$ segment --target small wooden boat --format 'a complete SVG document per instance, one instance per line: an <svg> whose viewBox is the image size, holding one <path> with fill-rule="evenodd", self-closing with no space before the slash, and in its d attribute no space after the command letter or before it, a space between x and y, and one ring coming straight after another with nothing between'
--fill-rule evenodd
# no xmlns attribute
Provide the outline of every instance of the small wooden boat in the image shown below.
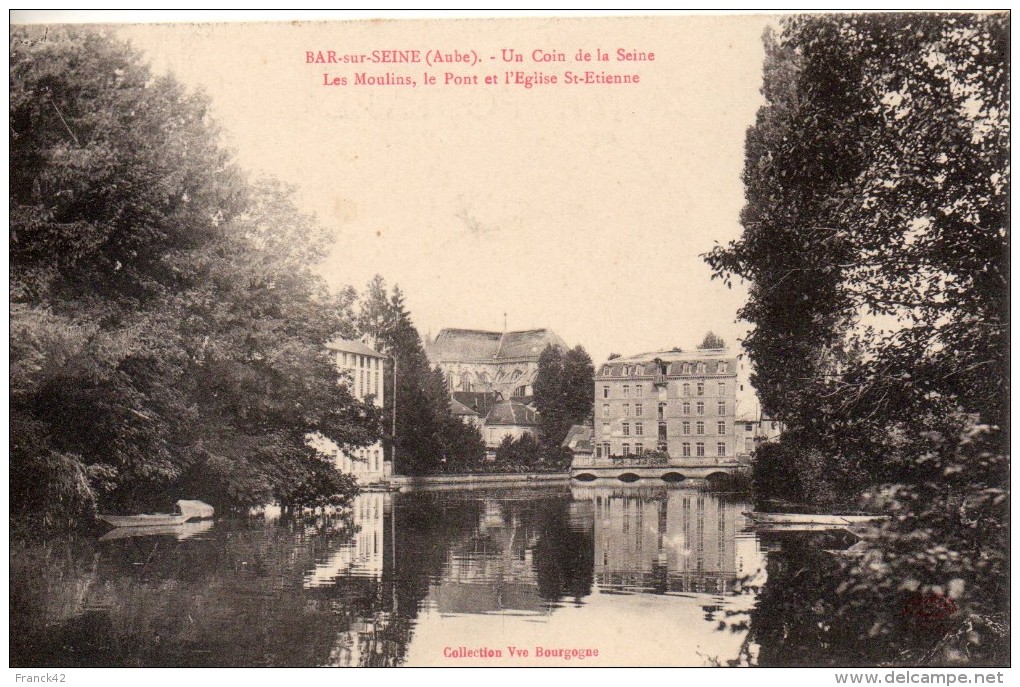
<svg viewBox="0 0 1020 687"><path fill-rule="evenodd" d="M821 529L841 528L874 524L888 519L889 516L864 514L819 514L746 512L745 514L756 527L774 529Z"/></svg>
<svg viewBox="0 0 1020 687"><path fill-rule="evenodd" d="M100 515L99 518L112 526L120 528L127 527L157 527L181 525L191 520L196 520L212 518L214 514L213 507L200 501L194 500L177 500L176 505L179 512L174 514L143 514L126 516L114 515Z"/></svg>
<svg viewBox="0 0 1020 687"><path fill-rule="evenodd" d="M160 536L172 537L180 541L196 536L211 529L214 524L210 519L200 521L191 521L174 525L143 526L115 527L99 538L99 541L109 541L128 538Z"/></svg>

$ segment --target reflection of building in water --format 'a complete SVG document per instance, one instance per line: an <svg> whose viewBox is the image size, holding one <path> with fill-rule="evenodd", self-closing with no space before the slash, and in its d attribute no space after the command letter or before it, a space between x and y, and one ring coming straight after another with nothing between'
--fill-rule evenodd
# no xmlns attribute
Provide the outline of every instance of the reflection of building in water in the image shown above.
<svg viewBox="0 0 1020 687"><path fill-rule="evenodd" d="M737 560L736 537L743 524L742 511L749 509L745 502L724 500L709 492L693 489L662 488L653 490L604 487L589 487L574 489L575 498L591 498L594 502L595 581L604 588L645 588L650 590L701 593L729 593L738 590L737 582L743 575ZM746 565L750 565L750 557L742 549Z"/></svg>
<svg viewBox="0 0 1020 687"><path fill-rule="evenodd" d="M346 574L368 575L376 578L381 577L383 570L383 554L385 546L384 513L389 511L391 495L387 493L369 493L360 494L355 500L352 507L352 516L355 532L349 543L335 551L328 560L315 566L306 576L304 584L306 588L332 584L336 577Z"/></svg>
<svg viewBox="0 0 1020 687"><path fill-rule="evenodd" d="M330 652L329 664L339 666L361 666L388 665L401 653L394 643L390 626L395 621L389 605L383 597L384 559L389 566L387 547L390 543L387 527L391 514L392 494L368 492L357 496L352 505L352 518L354 532L349 541L332 552L328 559L318 564L305 575L304 587L318 589L326 600L335 598L337 594L352 595L356 599L372 598L374 610L350 611L350 622L346 630L339 633ZM342 605L345 609L352 607L348 600Z"/></svg>
<svg viewBox="0 0 1020 687"><path fill-rule="evenodd" d="M469 539L449 548L443 577L432 584L429 594L438 611L444 614L474 614L511 611L540 612L544 607L539 591L533 556L537 533L515 509L506 508L500 500L486 499L475 532Z"/></svg>

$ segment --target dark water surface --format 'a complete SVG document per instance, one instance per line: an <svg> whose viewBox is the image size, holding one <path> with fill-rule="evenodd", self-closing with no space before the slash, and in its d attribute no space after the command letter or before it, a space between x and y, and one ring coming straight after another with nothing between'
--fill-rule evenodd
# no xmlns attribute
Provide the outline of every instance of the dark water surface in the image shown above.
<svg viewBox="0 0 1020 687"><path fill-rule="evenodd" d="M143 536L114 536L11 547L11 666L347 666L420 665L578 665L575 649L588 654L583 665L701 665L754 661L757 651L740 620L754 606L766 561L758 538L746 529L746 498L688 487L614 484L359 495L349 517L221 519Z"/></svg>

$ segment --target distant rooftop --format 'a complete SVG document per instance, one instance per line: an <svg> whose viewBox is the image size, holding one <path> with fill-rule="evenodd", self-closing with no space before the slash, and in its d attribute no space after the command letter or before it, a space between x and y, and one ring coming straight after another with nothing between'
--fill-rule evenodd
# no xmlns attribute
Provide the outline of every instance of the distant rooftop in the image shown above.
<svg viewBox="0 0 1020 687"><path fill-rule="evenodd" d="M451 411L454 416L470 416L477 417L481 415L478 412L455 399L456 398L451 398Z"/></svg>
<svg viewBox="0 0 1020 687"><path fill-rule="evenodd" d="M625 357L615 358L604 362L608 364L614 364L644 363L651 362L658 358L665 362L685 361L703 359L714 359L736 357L728 348L713 348L711 349L694 349L678 351L673 350L648 352Z"/></svg>
<svg viewBox="0 0 1020 687"><path fill-rule="evenodd" d="M434 364L440 362L496 362L507 359L532 358L537 359L545 348L551 344L566 349L566 344L554 331L547 329L540 329L503 332L449 328L444 328L426 348L430 361Z"/></svg>
<svg viewBox="0 0 1020 687"><path fill-rule="evenodd" d="M358 340L342 339L336 339L326 344L327 349L338 351L357 354L380 358L386 358L387 356L375 350Z"/></svg>
<svg viewBox="0 0 1020 687"><path fill-rule="evenodd" d="M500 425L533 426L538 424L537 413L518 401L500 401L492 406L485 420L485 425Z"/></svg>

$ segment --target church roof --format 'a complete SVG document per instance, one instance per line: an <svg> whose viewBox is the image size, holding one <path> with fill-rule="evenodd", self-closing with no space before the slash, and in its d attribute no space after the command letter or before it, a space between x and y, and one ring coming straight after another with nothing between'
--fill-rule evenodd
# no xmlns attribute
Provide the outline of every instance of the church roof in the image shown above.
<svg viewBox="0 0 1020 687"><path fill-rule="evenodd" d="M566 343L554 332L548 329L522 330L504 333L480 330L443 328L429 346L427 351L430 361L434 364L441 362L498 362L509 359L531 358L536 360L549 343L567 349Z"/></svg>
<svg viewBox="0 0 1020 687"><path fill-rule="evenodd" d="M516 401L500 401L492 406L485 420L485 425L534 426L538 424L537 413L523 404Z"/></svg>

